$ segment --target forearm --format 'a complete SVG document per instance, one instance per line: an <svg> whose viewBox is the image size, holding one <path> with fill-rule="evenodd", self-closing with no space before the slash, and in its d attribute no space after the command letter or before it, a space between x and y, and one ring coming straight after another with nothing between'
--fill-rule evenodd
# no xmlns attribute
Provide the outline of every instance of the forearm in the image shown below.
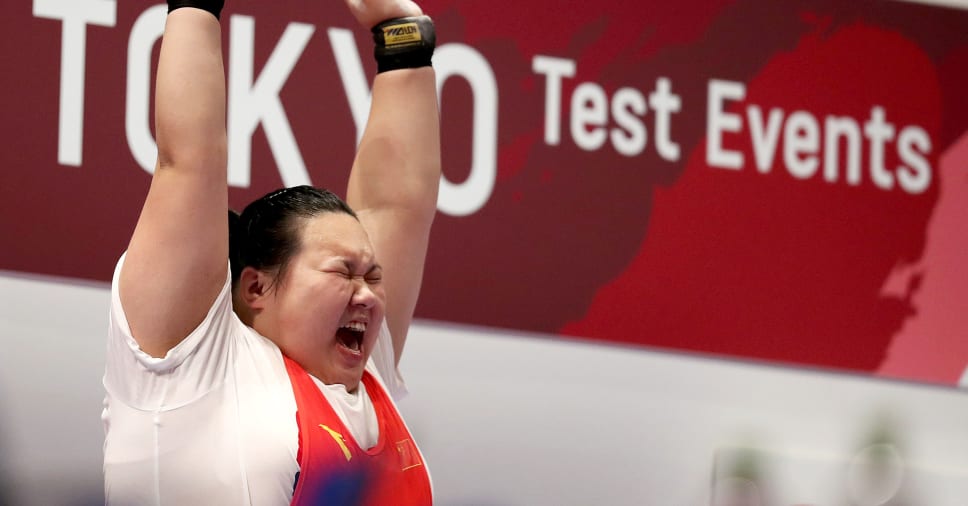
<svg viewBox="0 0 968 506"><path fill-rule="evenodd" d="M434 71L431 67L384 72L376 76L373 87L371 111L350 178L348 201L357 210L395 210L412 213L432 219L435 210L440 174L440 147L439 118Z"/></svg>
<svg viewBox="0 0 968 506"><path fill-rule="evenodd" d="M173 168L208 171L224 180L226 150L225 107L225 85L221 51L221 34L219 21L211 13L193 8L181 8L173 11L168 16L159 60L155 99L156 132L158 148L158 164L161 169Z"/></svg>

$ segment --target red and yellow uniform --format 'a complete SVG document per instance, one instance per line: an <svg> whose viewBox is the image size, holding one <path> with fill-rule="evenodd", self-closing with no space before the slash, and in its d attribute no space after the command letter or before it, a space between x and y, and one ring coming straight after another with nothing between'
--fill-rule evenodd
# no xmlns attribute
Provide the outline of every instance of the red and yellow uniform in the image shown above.
<svg viewBox="0 0 968 506"><path fill-rule="evenodd" d="M379 439L375 446L366 450L360 447L308 374L292 360L284 358L297 404L297 420L299 431L299 447L297 458L300 468L291 505L296 506L313 506L323 504L423 506L432 504L431 484L426 467L410 433L389 396L373 375L365 371L362 380L366 392L374 406L379 426Z"/></svg>

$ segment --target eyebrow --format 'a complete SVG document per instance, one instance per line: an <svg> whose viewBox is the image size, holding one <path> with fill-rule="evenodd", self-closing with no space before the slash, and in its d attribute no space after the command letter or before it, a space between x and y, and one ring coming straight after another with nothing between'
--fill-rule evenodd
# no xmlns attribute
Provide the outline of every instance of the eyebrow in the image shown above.
<svg viewBox="0 0 968 506"><path fill-rule="evenodd" d="M350 273L356 273L356 265L353 261L346 258L341 257L340 260ZM374 271L378 270L382 271L382 266L379 264L374 262L370 267L364 274L364 275L373 273Z"/></svg>

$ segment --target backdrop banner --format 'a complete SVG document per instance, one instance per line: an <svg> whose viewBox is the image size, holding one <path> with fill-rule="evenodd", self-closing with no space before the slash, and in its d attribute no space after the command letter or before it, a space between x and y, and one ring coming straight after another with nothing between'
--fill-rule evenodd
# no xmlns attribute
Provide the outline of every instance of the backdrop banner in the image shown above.
<svg viewBox="0 0 968 506"><path fill-rule="evenodd" d="M434 59L441 95L444 177L418 314L421 318L956 385L968 366L968 261L968 11L889 1L790 0L599 1L574 9L548 0L473 2L426 0L421 5L436 20L439 45ZM6 77L0 81L4 126L0 269L106 282L132 231L155 166L151 89L166 7L142 0L35 0L11 4L0 19L6 41L0 49ZM310 183L343 191L358 138L365 123L374 68L369 38L339 2L265 2L229 1L222 16L228 98L230 201L236 208L278 186Z"/></svg>

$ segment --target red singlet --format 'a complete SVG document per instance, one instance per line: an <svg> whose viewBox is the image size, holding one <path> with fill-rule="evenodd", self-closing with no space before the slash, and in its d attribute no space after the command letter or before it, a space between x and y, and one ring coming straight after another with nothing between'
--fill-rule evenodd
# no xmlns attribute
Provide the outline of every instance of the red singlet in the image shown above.
<svg viewBox="0 0 968 506"><path fill-rule="evenodd" d="M299 446L297 457L299 468L291 506L312 506L334 504L375 506L379 505L428 506L432 504L431 487L426 467L412 437L388 395L379 383L368 371L364 371L362 381L375 409L379 427L378 443L369 450L362 450L309 375L294 361L284 358L295 396L297 408L296 418L299 429Z"/></svg>

